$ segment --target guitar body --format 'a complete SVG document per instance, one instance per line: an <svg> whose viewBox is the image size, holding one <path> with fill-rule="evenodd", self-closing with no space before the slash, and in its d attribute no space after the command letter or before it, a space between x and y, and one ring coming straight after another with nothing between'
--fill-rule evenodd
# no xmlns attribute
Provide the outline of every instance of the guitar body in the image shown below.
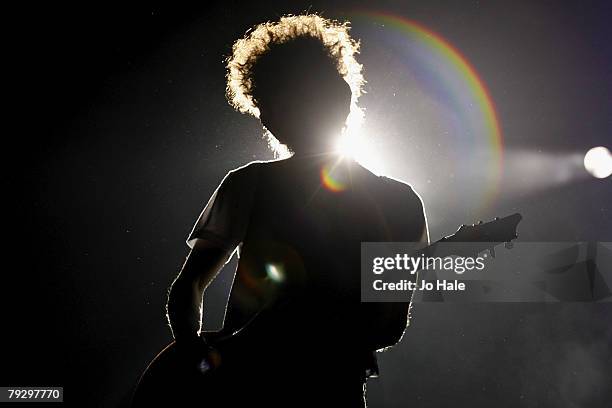
<svg viewBox="0 0 612 408"><path fill-rule="evenodd" d="M165 347L153 360L140 378L132 403L132 407L152 407L157 405L172 407L215 407L236 400L236 395L231 395L230 385L234 386L236 381L240 381L236 374L244 372L245 367L240 367L235 358L241 351L242 347L235 344L240 342L240 337L233 338L227 337L221 341L216 340L212 339L208 341L216 346L209 351L208 355L199 366L195 361L193 367L186 365L174 341Z"/></svg>
<svg viewBox="0 0 612 408"><path fill-rule="evenodd" d="M200 370L185 366L174 341L162 350L149 365L139 380L132 402L133 408L152 407L230 407L253 406L278 407L297 406L344 406L359 407L364 406L363 393L364 376L363 370L359 370L359 358L355 357L350 361L338 359L333 352L323 352L319 356L304 350L302 344L282 348L272 347L252 346L250 334L238 334L220 341L208 340L214 347L208 355L206 369Z"/></svg>
<svg viewBox="0 0 612 408"><path fill-rule="evenodd" d="M194 373L188 373L179 363L179 359L177 355L176 345L173 341L161 351L148 366L145 372L140 379L132 403L132 407L150 407L159 404L163 406L173 406L178 402L185 399L192 400L194 396L193 394L195 390L200 390L201 386L207 383L199 384L200 380Z"/></svg>

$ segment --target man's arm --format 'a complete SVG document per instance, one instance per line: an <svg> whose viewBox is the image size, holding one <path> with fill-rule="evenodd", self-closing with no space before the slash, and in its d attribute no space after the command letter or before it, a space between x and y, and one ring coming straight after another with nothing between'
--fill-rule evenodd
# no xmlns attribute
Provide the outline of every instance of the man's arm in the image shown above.
<svg viewBox="0 0 612 408"><path fill-rule="evenodd" d="M227 250L213 247L209 248L200 248L196 246L189 254L179 274L170 288L167 305L167 316L176 344L194 342L198 340L201 326L202 297L205 290L226 262L229 255Z"/></svg>
<svg viewBox="0 0 612 408"><path fill-rule="evenodd" d="M371 303L367 304L376 311L373 315L372 329L370 331L371 335L368 339L368 346L373 350L383 349L399 342L403 336L406 329L409 323L413 292L410 298L405 302L391 302ZM429 232L427 219L424 206L420 197L410 188L409 201L401 203L404 208L410 209L407 212L412 224L407 227L402 223L402 229L394 238L400 242L419 242L429 246ZM411 278L418 281L418 273Z"/></svg>

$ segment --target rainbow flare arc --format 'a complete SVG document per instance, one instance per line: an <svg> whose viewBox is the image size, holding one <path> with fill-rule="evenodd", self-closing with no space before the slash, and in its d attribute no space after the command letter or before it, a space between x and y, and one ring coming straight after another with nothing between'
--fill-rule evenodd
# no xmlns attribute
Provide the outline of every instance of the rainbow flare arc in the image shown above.
<svg viewBox="0 0 612 408"><path fill-rule="evenodd" d="M334 171L333 167L329 165L326 165L321 168L320 175L321 181L323 186L330 191L336 193L344 191L347 187L345 183L340 180L339 178L334 175Z"/></svg>
<svg viewBox="0 0 612 408"><path fill-rule="evenodd" d="M394 36L388 45L396 47L394 51L398 60L409 58L409 62L399 61L409 71L416 71L429 91L438 95L457 114L458 130L455 136L449 137L449 144L455 144L456 151L465 152L476 147L484 148L486 152L485 158L477 164L483 167L483 172L487 174L487 185L482 192L482 204L487 205L496 199L503 168L503 138L500 123L494 102L486 85L474 67L463 54L446 39L417 21L384 12L360 10L349 14L348 19L354 23L375 23L388 36ZM412 47L407 49L400 46Z"/></svg>

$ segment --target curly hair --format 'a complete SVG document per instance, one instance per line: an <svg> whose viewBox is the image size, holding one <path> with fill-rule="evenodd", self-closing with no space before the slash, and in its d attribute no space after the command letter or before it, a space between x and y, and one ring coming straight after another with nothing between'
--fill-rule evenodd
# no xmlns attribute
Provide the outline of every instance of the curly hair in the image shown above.
<svg viewBox="0 0 612 408"><path fill-rule="evenodd" d="M342 23L322 17L316 14L306 14L302 15L288 15L281 17L279 21L262 23L249 30L245 36L234 43L232 49L232 55L227 58L226 62L227 74L226 96L230 104L237 110L243 113L247 113L259 118L260 112L254 93L255 83L255 65L262 56L266 54L276 45L284 44L299 38L314 38L320 42L333 62L338 73L348 84L351 90L351 116L361 117L362 113L357 106L357 101L362 92L364 81L361 64L356 61L355 56L359 51L359 42L351 38L349 34L349 22Z"/></svg>

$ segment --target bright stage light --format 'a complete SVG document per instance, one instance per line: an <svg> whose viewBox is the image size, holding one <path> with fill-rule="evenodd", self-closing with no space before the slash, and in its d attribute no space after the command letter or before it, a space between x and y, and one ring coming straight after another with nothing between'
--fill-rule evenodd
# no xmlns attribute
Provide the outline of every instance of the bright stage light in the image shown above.
<svg viewBox="0 0 612 408"><path fill-rule="evenodd" d="M352 143L352 138L347 135L348 134L344 134L339 137L336 145L337 153L344 157L354 157L356 152L357 143Z"/></svg>
<svg viewBox="0 0 612 408"><path fill-rule="evenodd" d="M336 152L341 156L353 159L377 175L385 175L387 172L387 167L384 162L383 152L381 152L380 147L375 144L371 138L364 136L362 132L358 131L354 131L350 133L344 133L338 140L336 147Z"/></svg>
<svg viewBox="0 0 612 408"><path fill-rule="evenodd" d="M335 148L338 154L344 157L348 157L355 158L363 154L362 150L365 149L365 140L363 136L363 116L357 113L352 110L347 119L346 126L337 140Z"/></svg>
<svg viewBox="0 0 612 408"><path fill-rule="evenodd" d="M378 143L370 136L377 133L367 126L363 125L363 117L359 114L355 114L351 113L347 120L347 126L338 138L335 144L335 151L340 156L353 159L377 175L386 175L388 169L385 163L384 153L381 149L380 143Z"/></svg>
<svg viewBox="0 0 612 408"><path fill-rule="evenodd" d="M601 179L609 177L612 173L612 153L605 147L599 146L591 149L584 155L584 168L593 176Z"/></svg>

